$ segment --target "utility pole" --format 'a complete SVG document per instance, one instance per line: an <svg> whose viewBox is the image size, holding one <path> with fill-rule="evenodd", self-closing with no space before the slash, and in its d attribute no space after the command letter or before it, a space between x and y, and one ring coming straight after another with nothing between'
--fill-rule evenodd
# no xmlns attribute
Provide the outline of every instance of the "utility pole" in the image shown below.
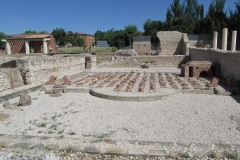
<svg viewBox="0 0 240 160"><path fill-rule="evenodd" d="M81 24L81 35L82 33L82 22Z"/></svg>

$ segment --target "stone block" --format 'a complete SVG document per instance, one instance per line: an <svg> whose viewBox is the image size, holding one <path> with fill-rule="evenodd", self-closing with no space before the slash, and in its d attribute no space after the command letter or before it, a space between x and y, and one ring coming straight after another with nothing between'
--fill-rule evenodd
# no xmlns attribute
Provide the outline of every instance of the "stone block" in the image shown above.
<svg viewBox="0 0 240 160"><path fill-rule="evenodd" d="M165 151L163 150L150 150L148 153L149 156L166 156Z"/></svg>
<svg viewBox="0 0 240 160"><path fill-rule="evenodd" d="M6 148L7 147L9 143L7 142L0 142L0 147Z"/></svg>
<svg viewBox="0 0 240 160"><path fill-rule="evenodd" d="M45 94L54 94L54 91L52 90L47 90L46 89Z"/></svg>
<svg viewBox="0 0 240 160"><path fill-rule="evenodd" d="M56 144L50 144L46 146L47 149L52 150L58 150L59 148L60 147Z"/></svg>
<svg viewBox="0 0 240 160"><path fill-rule="evenodd" d="M125 155L138 156L143 156L148 154L142 151L143 150L132 148L134 149L129 149Z"/></svg>
<svg viewBox="0 0 240 160"><path fill-rule="evenodd" d="M20 106L26 106L31 105L32 101L31 100L31 96L26 94L22 94L21 96L20 94L19 105Z"/></svg>
<svg viewBox="0 0 240 160"><path fill-rule="evenodd" d="M124 154L124 150L122 148L118 147L112 147L110 148L104 148L106 149L102 152L105 154L115 154L119 155Z"/></svg>
<svg viewBox="0 0 240 160"><path fill-rule="evenodd" d="M54 88L53 93L56 94L61 94L62 92L62 88Z"/></svg>

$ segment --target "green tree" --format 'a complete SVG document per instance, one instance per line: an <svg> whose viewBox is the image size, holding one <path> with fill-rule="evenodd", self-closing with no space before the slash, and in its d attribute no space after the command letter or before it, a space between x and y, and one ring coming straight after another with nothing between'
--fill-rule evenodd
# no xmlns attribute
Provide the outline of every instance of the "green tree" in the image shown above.
<svg viewBox="0 0 240 160"><path fill-rule="evenodd" d="M151 36L151 43L152 43L156 46L158 44L159 40L157 36L156 35L157 32L162 30L163 25L161 21L154 20L148 19L143 23L144 32L144 36L145 35Z"/></svg>
<svg viewBox="0 0 240 160"><path fill-rule="evenodd" d="M216 31L215 23L213 19L209 16L207 16L207 17L200 20L195 24L195 28L194 33L197 34L213 34L214 31Z"/></svg>
<svg viewBox="0 0 240 160"><path fill-rule="evenodd" d="M168 22L172 20L173 18L173 16L170 8L167 9L166 18L167 23Z"/></svg>
<svg viewBox="0 0 240 160"><path fill-rule="evenodd" d="M1 39L6 39L6 37L5 33L1 32L0 33L0 47L5 47L5 42L2 42Z"/></svg>
<svg viewBox="0 0 240 160"><path fill-rule="evenodd" d="M212 1L208 9L207 15L209 15L217 13L225 13L226 15L226 12L224 12L224 8L226 0L212 0Z"/></svg>
<svg viewBox="0 0 240 160"><path fill-rule="evenodd" d="M54 37L59 46L65 46L66 45L67 37L65 30L62 28L55 28L57 29L53 29L52 34Z"/></svg>
<svg viewBox="0 0 240 160"><path fill-rule="evenodd" d="M236 9L234 11L230 10L229 9L230 14L229 21L229 25L228 25L230 30L233 31L233 30L237 30L237 37L240 38L240 28L239 30L240 22L240 0L237 2L235 2L235 5Z"/></svg>
<svg viewBox="0 0 240 160"><path fill-rule="evenodd" d="M204 10L203 12L204 8L203 5L198 4L197 0L187 0L185 8L185 10L184 14L185 18L191 19L196 21L197 20L198 20L204 17Z"/></svg>
<svg viewBox="0 0 240 160"><path fill-rule="evenodd" d="M113 41L115 34L114 28L111 29L105 32L103 39L104 40L106 40L110 46L114 46L114 42Z"/></svg>
<svg viewBox="0 0 240 160"><path fill-rule="evenodd" d="M99 30L97 30L94 35L95 37L95 41L99 41L104 39L103 38L105 34L106 33Z"/></svg>
<svg viewBox="0 0 240 160"><path fill-rule="evenodd" d="M166 21L168 22L175 18L182 17L184 16L184 4L182 4L181 5L180 0L174 0L173 4L170 4L170 6L167 10L166 17Z"/></svg>
<svg viewBox="0 0 240 160"><path fill-rule="evenodd" d="M33 30L27 30L22 34L37 34L37 31Z"/></svg>
<svg viewBox="0 0 240 160"><path fill-rule="evenodd" d="M49 33L45 30L43 30L41 31L37 32L41 34L47 33L45 34Z"/></svg>
<svg viewBox="0 0 240 160"><path fill-rule="evenodd" d="M114 46L118 48L116 49L120 49L124 47L125 46L124 35L124 31L122 30L116 30L113 38L112 45Z"/></svg>
<svg viewBox="0 0 240 160"><path fill-rule="evenodd" d="M131 46L132 42L132 37L140 35L140 31L139 33L138 29L136 25L127 25L129 26L125 26L124 31L124 35L125 43L126 47L127 45Z"/></svg>

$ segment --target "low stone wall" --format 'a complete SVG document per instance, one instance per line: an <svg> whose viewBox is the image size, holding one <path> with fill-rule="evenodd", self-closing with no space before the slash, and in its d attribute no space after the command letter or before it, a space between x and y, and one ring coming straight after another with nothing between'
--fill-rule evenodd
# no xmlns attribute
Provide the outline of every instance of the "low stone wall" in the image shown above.
<svg viewBox="0 0 240 160"><path fill-rule="evenodd" d="M184 64L191 59L190 58L189 56L129 56L131 57L115 56L117 57L112 57L112 62L106 62L102 64L102 66L109 67L138 67L142 65L142 64L146 64L149 66L153 66L151 67L157 66L168 67L166 66L173 67L177 67L181 65L182 64Z"/></svg>
<svg viewBox="0 0 240 160"><path fill-rule="evenodd" d="M59 55L55 55L57 56L40 56L36 57L30 56L20 58L17 63L25 84L39 83L43 82L47 82L47 81L53 73L54 74L59 78L61 78L65 75L70 75L75 74L81 72L85 69L85 56L75 55L68 55L70 56L64 55L65 56Z"/></svg>
<svg viewBox="0 0 240 160"><path fill-rule="evenodd" d="M43 83L47 82L52 74L55 74L59 79L66 75L70 75L82 72L85 68L86 60L90 60L90 68L96 68L96 56L92 55L68 54L70 55L64 54L60 55L49 56L45 55L25 56L1 56L0 63L1 68L0 72L6 73L8 82L13 76L12 82L16 81L16 85L21 85L23 81L25 83L23 84ZM0 87L0 90L5 90L5 88Z"/></svg>
<svg viewBox="0 0 240 160"><path fill-rule="evenodd" d="M190 51L191 62L192 61L208 61L212 62L213 65L220 65L220 74L225 78L229 77L230 76L234 77L236 80L240 80L240 71L239 73L240 67L240 53L238 52L225 51L219 50L215 50L211 48L195 48L191 47L189 51Z"/></svg>

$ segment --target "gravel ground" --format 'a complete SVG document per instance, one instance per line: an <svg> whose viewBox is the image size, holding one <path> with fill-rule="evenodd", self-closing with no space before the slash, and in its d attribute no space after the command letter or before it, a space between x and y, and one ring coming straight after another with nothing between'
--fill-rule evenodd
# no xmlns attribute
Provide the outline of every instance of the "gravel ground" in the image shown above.
<svg viewBox="0 0 240 160"><path fill-rule="evenodd" d="M208 143L240 143L240 131L238 130L240 126L240 96L231 97L227 96L183 94L177 95L169 99L149 102L127 102L106 100L94 97L87 93L66 93L59 97L51 97L40 91L30 93L33 100L32 105L23 107L16 107L20 98L15 98L10 101L13 107L9 108L0 107L0 114L9 115L9 117L0 122L0 134L7 134L20 135L25 134L30 135L49 136L60 137L58 136L85 138L108 138L120 140L163 141L161 142Z"/></svg>

